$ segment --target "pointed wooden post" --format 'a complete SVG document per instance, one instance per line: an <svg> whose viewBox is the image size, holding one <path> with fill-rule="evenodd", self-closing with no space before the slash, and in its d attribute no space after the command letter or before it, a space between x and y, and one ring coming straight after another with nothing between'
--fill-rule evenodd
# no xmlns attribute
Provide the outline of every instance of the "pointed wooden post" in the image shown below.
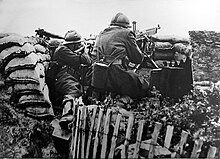
<svg viewBox="0 0 220 159"><path fill-rule="evenodd" d="M92 138L92 135L94 127L96 116L97 108L98 106L97 105L93 108L93 112L91 120L91 124L89 132L89 135L87 143L86 154L86 159L90 158L89 157L90 146Z"/></svg>
<svg viewBox="0 0 220 159"><path fill-rule="evenodd" d="M194 143L193 152L192 150L191 158L198 158L199 155L201 151L201 148L203 144L203 140L201 139L196 139Z"/></svg>
<svg viewBox="0 0 220 159"><path fill-rule="evenodd" d="M101 108L99 111L98 122L96 130L95 141L94 140L93 154L93 158L96 158L97 149L99 142L99 134L101 122L102 121L103 111Z"/></svg>
<svg viewBox="0 0 220 159"><path fill-rule="evenodd" d="M177 150L179 150L179 155L182 155L183 153L183 149L185 142L186 144L187 138L189 133L183 130L182 129L181 137L180 141L177 147ZM177 152L175 152L171 154L171 157L174 158L177 156Z"/></svg>
<svg viewBox="0 0 220 159"><path fill-rule="evenodd" d="M85 106L83 106L82 111L83 112L82 115L82 133L81 131L82 135L81 150L81 158L84 159L85 157L85 133L86 125L87 111L87 107Z"/></svg>
<svg viewBox="0 0 220 159"><path fill-rule="evenodd" d="M70 150L70 154L69 155L71 159L73 154L72 155L73 151L74 143L74 133L76 128L75 123L76 119L75 118L76 109L77 107L75 103L74 104L74 99L71 100L71 101L73 105L72 112L73 110L73 114L72 129L72 134L71 137L72 135L71 141Z"/></svg>
<svg viewBox="0 0 220 159"><path fill-rule="evenodd" d="M77 118L75 131L74 144L73 148L73 152L72 156L73 154L73 159L75 159L76 158L75 154L76 156L77 147L76 149L77 145L78 133L79 127L80 113L80 108L78 108L77 113Z"/></svg>
<svg viewBox="0 0 220 159"><path fill-rule="evenodd" d="M212 146L210 146L207 156L207 159L214 158L215 158L216 152L217 152L217 148Z"/></svg>
<svg viewBox="0 0 220 159"><path fill-rule="evenodd" d="M80 117L78 129L79 130L78 135L77 151L77 158L81 157L80 156L80 151L82 151L80 148L81 144L82 130L83 119L84 115L83 108L81 107L79 108L81 113L80 112Z"/></svg>
<svg viewBox="0 0 220 159"><path fill-rule="evenodd" d="M121 117L123 115L119 114L118 113L117 117L114 129L113 136L112 140L111 145L109 156L108 158L113 158L114 157L114 153L116 145L116 141L118 136L118 131L120 123Z"/></svg>
<svg viewBox="0 0 220 159"><path fill-rule="evenodd" d="M162 124L158 122L156 122L154 127L154 131L152 135L152 139L151 144L149 150L148 158L153 158L155 153L155 148L157 143L157 139L159 134L159 132L162 126Z"/></svg>
<svg viewBox="0 0 220 159"><path fill-rule="evenodd" d="M165 139L164 146L165 147L169 149L170 148L170 144L173 134L173 132L174 126L172 126L168 125L167 128L166 135Z"/></svg>
<svg viewBox="0 0 220 159"><path fill-rule="evenodd" d="M138 158L139 152L140 147L141 143L142 136L143 128L145 122L146 121L143 120L139 121L138 131L136 140L135 149L133 154L133 158L135 159Z"/></svg>
<svg viewBox="0 0 220 159"><path fill-rule="evenodd" d="M111 109L108 109L106 114L104 127L104 131L102 143L101 156L102 159L105 159L106 157L107 142L108 135L109 131L110 115L111 115L110 112L111 114Z"/></svg>
<svg viewBox="0 0 220 159"><path fill-rule="evenodd" d="M124 149L122 149L121 154L121 158L126 159L128 156L128 152L127 154L129 143L129 141L131 136L131 132L134 120L134 116L132 113L129 117L128 122L128 126L127 127L125 140L124 145Z"/></svg>

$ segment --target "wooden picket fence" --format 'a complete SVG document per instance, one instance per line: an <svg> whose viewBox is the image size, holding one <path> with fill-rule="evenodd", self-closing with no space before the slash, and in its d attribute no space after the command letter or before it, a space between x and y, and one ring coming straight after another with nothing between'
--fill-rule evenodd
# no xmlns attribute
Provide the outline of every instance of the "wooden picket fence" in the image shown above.
<svg viewBox="0 0 220 159"><path fill-rule="evenodd" d="M88 106L81 106L76 110L75 108L73 113L77 115L73 125L72 130L72 138L70 148L70 158L74 159L77 158L102 158L100 159L109 158L115 158L115 152L119 150L120 158L135 158L133 159L142 158L153 158L156 156L164 155L164 156L168 155L172 158L177 158L181 156L184 152L184 145L186 144L187 138L189 134L185 131L182 131L181 138L174 153L169 151L173 134L174 127L169 125L167 126L165 138L163 147L157 144L158 135L159 135L162 124L157 122L155 124L153 133L151 134L152 138L149 140L142 141L143 128L145 121L140 119L138 129L136 136L136 140L134 144L129 143L131 140L131 134L134 123L135 118L134 113L112 108L105 109L95 105L87 107ZM194 142L194 146L190 158L198 158L203 144L203 139L197 138ZM122 144L116 148L117 140L119 136L119 132L122 127L125 131L125 137ZM217 152L217 148L211 146L208 151L207 158L216 158ZM141 156L140 150L143 149L147 152L147 156Z"/></svg>

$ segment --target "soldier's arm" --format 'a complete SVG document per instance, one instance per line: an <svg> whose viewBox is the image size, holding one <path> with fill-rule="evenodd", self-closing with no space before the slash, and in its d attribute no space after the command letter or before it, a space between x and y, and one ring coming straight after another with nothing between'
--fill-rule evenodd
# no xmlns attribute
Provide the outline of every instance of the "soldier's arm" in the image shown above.
<svg viewBox="0 0 220 159"><path fill-rule="evenodd" d="M141 51L136 42L135 36L133 32L131 30L129 33L128 31L127 38L127 52L129 60L133 63L137 64L141 63L142 59L143 61L144 55Z"/></svg>

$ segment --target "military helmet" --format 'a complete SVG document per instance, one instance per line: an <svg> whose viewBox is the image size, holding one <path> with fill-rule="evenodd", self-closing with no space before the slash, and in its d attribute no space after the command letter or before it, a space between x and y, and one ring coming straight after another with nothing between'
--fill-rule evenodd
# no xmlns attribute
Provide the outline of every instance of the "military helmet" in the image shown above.
<svg viewBox="0 0 220 159"><path fill-rule="evenodd" d="M122 12L121 14L120 12L116 14L111 20L110 25L114 25L123 27L128 28L132 27L130 26L130 22L127 16L125 16Z"/></svg>
<svg viewBox="0 0 220 159"><path fill-rule="evenodd" d="M82 41L81 35L76 31L75 30L71 30L69 31L65 34L64 38L65 42L64 40L63 44L67 44L74 43L72 44L78 43Z"/></svg>
<svg viewBox="0 0 220 159"><path fill-rule="evenodd" d="M48 45L49 50L50 49L57 48L60 44L61 43L57 40L53 39L51 40L49 40Z"/></svg>

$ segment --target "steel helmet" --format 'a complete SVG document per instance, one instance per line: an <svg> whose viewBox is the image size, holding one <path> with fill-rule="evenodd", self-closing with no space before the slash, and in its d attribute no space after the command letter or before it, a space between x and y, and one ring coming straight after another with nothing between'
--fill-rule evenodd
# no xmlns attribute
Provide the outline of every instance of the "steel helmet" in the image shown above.
<svg viewBox="0 0 220 159"><path fill-rule="evenodd" d="M60 44L61 43L57 40L53 39L51 40L49 40L48 45L49 50L50 49L57 48Z"/></svg>
<svg viewBox="0 0 220 159"><path fill-rule="evenodd" d="M128 28L132 27L130 26L130 22L127 16L126 16L122 13L117 13L112 19L110 25L114 25L123 27Z"/></svg>
<svg viewBox="0 0 220 159"><path fill-rule="evenodd" d="M78 43L82 41L81 35L76 31L75 30L71 30L67 32L64 37L65 41L64 40L63 44L67 44L74 43L72 44L77 43Z"/></svg>

